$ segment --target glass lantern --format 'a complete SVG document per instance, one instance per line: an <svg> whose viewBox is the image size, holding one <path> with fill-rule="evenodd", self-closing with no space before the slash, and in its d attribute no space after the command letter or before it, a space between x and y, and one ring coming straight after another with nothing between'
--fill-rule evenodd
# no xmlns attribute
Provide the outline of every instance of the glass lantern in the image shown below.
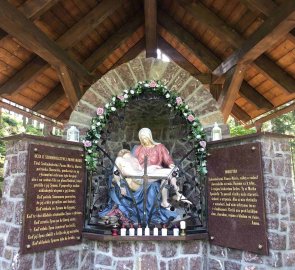
<svg viewBox="0 0 295 270"><path fill-rule="evenodd" d="M217 122L215 122L214 127L212 129L212 134L211 132L212 137L212 141L221 140L222 138L222 133L221 129L218 125Z"/></svg>
<svg viewBox="0 0 295 270"><path fill-rule="evenodd" d="M79 142L79 131L75 126L71 126L67 131L67 141L70 141Z"/></svg>

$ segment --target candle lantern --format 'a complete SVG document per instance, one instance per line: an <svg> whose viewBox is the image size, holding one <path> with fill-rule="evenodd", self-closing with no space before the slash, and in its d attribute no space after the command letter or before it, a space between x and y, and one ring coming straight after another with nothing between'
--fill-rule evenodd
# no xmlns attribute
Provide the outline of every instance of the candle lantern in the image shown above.
<svg viewBox="0 0 295 270"><path fill-rule="evenodd" d="M79 131L75 126L71 126L67 131L67 140L70 141L79 142Z"/></svg>

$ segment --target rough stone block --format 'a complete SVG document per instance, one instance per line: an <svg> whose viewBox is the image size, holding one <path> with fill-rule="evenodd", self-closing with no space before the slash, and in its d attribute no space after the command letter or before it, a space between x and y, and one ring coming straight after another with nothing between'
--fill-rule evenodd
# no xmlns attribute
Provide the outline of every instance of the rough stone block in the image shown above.
<svg viewBox="0 0 295 270"><path fill-rule="evenodd" d="M282 194L280 197L280 214L283 215L287 215L289 211L288 210L287 199L285 195L286 194Z"/></svg>
<svg viewBox="0 0 295 270"><path fill-rule="evenodd" d="M276 176L284 176L284 170L285 166L284 159L282 158L276 158L274 159L273 160L274 175Z"/></svg>
<svg viewBox="0 0 295 270"><path fill-rule="evenodd" d="M294 249L295 251L295 223L291 223L289 227L289 249Z"/></svg>
<svg viewBox="0 0 295 270"><path fill-rule="evenodd" d="M44 264L44 254L45 256L44 252L37 252L39 253L35 253L34 263L34 267L37 268L42 268Z"/></svg>
<svg viewBox="0 0 295 270"><path fill-rule="evenodd" d="M111 242L98 242L97 240L96 245L97 252L98 251L108 253L110 250Z"/></svg>
<svg viewBox="0 0 295 270"><path fill-rule="evenodd" d="M198 254L200 251L200 241L184 241L186 242L181 242L182 250L182 254Z"/></svg>
<svg viewBox="0 0 295 270"><path fill-rule="evenodd" d="M278 230L279 228L279 222L278 218L267 218L267 223L268 229L274 230Z"/></svg>
<svg viewBox="0 0 295 270"><path fill-rule="evenodd" d="M7 239L7 245L10 246L15 247L19 247L20 245L20 228L12 227L11 227L9 231L9 233Z"/></svg>
<svg viewBox="0 0 295 270"><path fill-rule="evenodd" d="M159 242L159 249L161 256L165 258L174 257L176 255L178 246L176 244L172 244L169 242Z"/></svg>
<svg viewBox="0 0 295 270"><path fill-rule="evenodd" d="M242 259L243 252L240 250L235 249L227 248L227 253L228 259L237 260L237 261L241 261Z"/></svg>
<svg viewBox="0 0 295 270"><path fill-rule="evenodd" d="M158 59L154 59L150 72L151 73L147 76L151 79L157 80L161 80L162 76L165 71L165 70L169 64L169 62L164 62Z"/></svg>
<svg viewBox="0 0 295 270"><path fill-rule="evenodd" d="M78 268L79 258L79 251L75 250L62 249L60 250L59 259L61 266L62 269L73 269Z"/></svg>
<svg viewBox="0 0 295 270"><path fill-rule="evenodd" d="M27 167L27 163L28 153L26 152L20 152L18 155L18 160L17 169L18 173L26 173Z"/></svg>
<svg viewBox="0 0 295 270"><path fill-rule="evenodd" d="M269 257L268 255L265 260L265 264L270 266L273 267L277 268L282 266L282 256L281 252L276 252L270 251Z"/></svg>
<svg viewBox="0 0 295 270"><path fill-rule="evenodd" d="M134 59L128 63L129 66L136 78L136 82L140 81L144 81L145 80L145 76L141 62L141 60L137 58Z"/></svg>
<svg viewBox="0 0 295 270"><path fill-rule="evenodd" d="M92 105L91 107L92 103L89 104L89 103L82 100L81 99L75 107L75 111L82 113L91 117L95 117L96 115L96 109L98 108L94 107L93 109Z"/></svg>
<svg viewBox="0 0 295 270"><path fill-rule="evenodd" d="M116 270L120 270L133 269L134 262L132 261L134 260L120 260L117 262L116 269Z"/></svg>
<svg viewBox="0 0 295 270"><path fill-rule="evenodd" d="M222 270L224 269L223 262L221 260L213 259L210 258L209 260L208 267L209 265L208 269L217 270Z"/></svg>
<svg viewBox="0 0 295 270"><path fill-rule="evenodd" d="M116 242L116 243L112 248L112 252L113 256L118 257L128 257L133 256L133 249L131 244L127 242Z"/></svg>
<svg viewBox="0 0 295 270"><path fill-rule="evenodd" d="M202 266L203 262L202 261L202 257L192 257L194 258L190 258L189 262L190 268L188 269L192 270L203 269Z"/></svg>
<svg viewBox="0 0 295 270"><path fill-rule="evenodd" d="M80 270L94 270L94 252L91 252L87 253L87 254L83 260L80 264Z"/></svg>
<svg viewBox="0 0 295 270"><path fill-rule="evenodd" d="M143 242L141 246L141 252L152 252L156 251L156 245L154 243L150 242Z"/></svg>
<svg viewBox="0 0 295 270"><path fill-rule="evenodd" d="M168 266L169 270L184 270L188 269L188 258L177 258L179 259L174 259L169 261Z"/></svg>
<svg viewBox="0 0 295 270"><path fill-rule="evenodd" d="M167 270L167 265L165 261L160 261L160 270Z"/></svg>
<svg viewBox="0 0 295 270"><path fill-rule="evenodd" d="M295 200L293 196L292 194L292 196L288 196L287 199L289 211L289 215L290 221L295 221Z"/></svg>
<svg viewBox="0 0 295 270"><path fill-rule="evenodd" d="M295 252L288 252L290 253L285 253L283 256L283 266L289 267L294 266L295 268Z"/></svg>
<svg viewBox="0 0 295 270"><path fill-rule="evenodd" d="M187 87L184 86L187 81L191 76L189 73L182 69L180 69L180 71L173 79L170 83L168 83L169 86L172 91L179 92L182 97L182 95L180 91L181 90Z"/></svg>
<svg viewBox="0 0 295 270"><path fill-rule="evenodd" d="M270 189L274 189L279 188L280 184L279 178L277 177L275 177L271 175L265 175L264 178L264 184L265 188Z"/></svg>
<svg viewBox="0 0 295 270"><path fill-rule="evenodd" d="M45 269L43 270L57 270L56 259L56 251L54 250L50 250L45 253Z"/></svg>
<svg viewBox="0 0 295 270"><path fill-rule="evenodd" d="M10 173L15 174L13 173L17 173L18 163L18 156L16 155L12 156L11 156L10 171Z"/></svg>
<svg viewBox="0 0 295 270"><path fill-rule="evenodd" d="M121 81L115 71L116 70L112 70L103 76L103 80L108 86L108 88L112 90L114 95L121 94L125 88L125 86Z"/></svg>
<svg viewBox="0 0 295 270"><path fill-rule="evenodd" d="M112 266L113 261L111 256L106 255L99 253L97 254L96 255L95 260L95 264L97 264L107 266Z"/></svg>
<svg viewBox="0 0 295 270"><path fill-rule="evenodd" d="M286 235L284 235L276 233L270 232L268 235L269 242L270 246L271 249L276 250L282 250L286 249Z"/></svg>
<svg viewBox="0 0 295 270"><path fill-rule="evenodd" d="M260 255L248 252L244 252L244 260L245 262L249 262L258 264L262 264L263 263L263 259L261 255L260 257Z"/></svg>
<svg viewBox="0 0 295 270"><path fill-rule="evenodd" d="M227 249L219 246L214 245L210 245L210 254L214 256L222 257L226 257L227 255Z"/></svg>
<svg viewBox="0 0 295 270"><path fill-rule="evenodd" d="M240 263L229 261L225 261L224 264L224 270L240 270L242 266L241 265Z"/></svg>
<svg viewBox="0 0 295 270"><path fill-rule="evenodd" d="M161 80L164 84L168 85L173 79L173 78L175 75L180 69L180 67L175 64L176 63L170 62L169 63L165 71L162 76Z"/></svg>
<svg viewBox="0 0 295 270"><path fill-rule="evenodd" d="M147 270L158 269L158 263L157 256L153 255L145 254L143 255L141 255L138 262L139 265L138 265L137 269Z"/></svg>
<svg viewBox="0 0 295 270"><path fill-rule="evenodd" d="M21 255L19 258L19 265L18 270L25 270L32 269L33 260L33 256L32 254L29 254L25 255Z"/></svg>
<svg viewBox="0 0 295 270"><path fill-rule="evenodd" d="M267 191L266 194L266 202L265 200L266 206L266 213L269 214L278 214L279 212L279 197L276 191Z"/></svg>
<svg viewBox="0 0 295 270"><path fill-rule="evenodd" d="M123 82L126 88L133 87L137 82L133 77L133 76L130 69L129 68L128 64L123 64L116 68L116 72L117 74Z"/></svg>
<svg viewBox="0 0 295 270"><path fill-rule="evenodd" d="M22 198L24 197L25 187L26 178L25 174L21 175L15 175L10 188L10 197L13 198Z"/></svg>

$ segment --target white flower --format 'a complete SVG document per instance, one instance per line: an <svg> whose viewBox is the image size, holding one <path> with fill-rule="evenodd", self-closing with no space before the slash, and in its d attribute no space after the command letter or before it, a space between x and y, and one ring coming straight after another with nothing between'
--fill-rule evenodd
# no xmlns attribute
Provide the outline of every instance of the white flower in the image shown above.
<svg viewBox="0 0 295 270"><path fill-rule="evenodd" d="M99 122L97 122L96 125L99 126L102 124Z"/></svg>
<svg viewBox="0 0 295 270"><path fill-rule="evenodd" d="M126 95L125 93L124 98L127 99L128 97L127 93Z"/></svg>
<svg viewBox="0 0 295 270"><path fill-rule="evenodd" d="M96 127L93 125L91 127L92 130L95 130Z"/></svg>
<svg viewBox="0 0 295 270"><path fill-rule="evenodd" d="M100 115L102 116L99 116L99 119L104 119L104 116Z"/></svg>
<svg viewBox="0 0 295 270"><path fill-rule="evenodd" d="M170 109L172 106L169 102L167 105Z"/></svg>
<svg viewBox="0 0 295 270"><path fill-rule="evenodd" d="M183 113L184 117L187 117L188 114L187 113Z"/></svg>
<svg viewBox="0 0 295 270"><path fill-rule="evenodd" d="M149 87L149 84L145 83L144 85L145 87Z"/></svg>
<svg viewBox="0 0 295 270"><path fill-rule="evenodd" d="M164 96L168 99L170 96L170 94L168 93Z"/></svg>
<svg viewBox="0 0 295 270"><path fill-rule="evenodd" d="M186 104L185 109L188 109L188 105L187 106Z"/></svg>
<svg viewBox="0 0 295 270"><path fill-rule="evenodd" d="M116 111L116 108L115 107L111 107L111 111L114 111L112 112Z"/></svg>
<svg viewBox="0 0 295 270"><path fill-rule="evenodd" d="M133 89L129 91L131 92L130 93L133 95L135 92Z"/></svg>
<svg viewBox="0 0 295 270"><path fill-rule="evenodd" d="M90 149L89 148L88 153L92 153L92 150Z"/></svg>
<svg viewBox="0 0 295 270"><path fill-rule="evenodd" d="M128 90L124 90L123 92L127 94L128 92Z"/></svg>
<svg viewBox="0 0 295 270"><path fill-rule="evenodd" d="M115 103L116 97L112 97L112 101L114 101Z"/></svg>
<svg viewBox="0 0 295 270"><path fill-rule="evenodd" d="M109 103L106 103L105 106L107 108L109 108Z"/></svg>
<svg viewBox="0 0 295 270"><path fill-rule="evenodd" d="M199 139L201 138L201 135L197 135L196 138Z"/></svg>
<svg viewBox="0 0 295 270"><path fill-rule="evenodd" d="M194 121L193 126L197 126L197 123L195 122Z"/></svg>

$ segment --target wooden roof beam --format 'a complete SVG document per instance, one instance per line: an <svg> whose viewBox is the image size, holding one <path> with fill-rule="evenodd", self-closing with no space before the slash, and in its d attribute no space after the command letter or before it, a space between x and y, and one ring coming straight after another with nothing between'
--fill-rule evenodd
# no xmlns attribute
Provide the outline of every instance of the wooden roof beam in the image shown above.
<svg viewBox="0 0 295 270"><path fill-rule="evenodd" d="M260 72L266 77L273 82L276 86L285 91L286 91L287 94L295 92L295 81L293 77L267 57L260 56L255 62L253 62L252 66Z"/></svg>
<svg viewBox="0 0 295 270"><path fill-rule="evenodd" d="M33 23L29 20L19 11L6 1L0 1L0 26L8 33L15 37L31 51L37 54L53 66L57 67L60 65L65 65L72 69L81 79L85 79L88 81L92 79L88 71L80 64L69 57L66 52L62 49L53 41L49 38Z"/></svg>
<svg viewBox="0 0 295 270"><path fill-rule="evenodd" d="M207 66L209 70L213 70L218 66L221 61L218 57L217 57L205 46L199 41L195 39L196 38L189 33L163 11L159 10L159 14L158 19L159 24L165 29L172 35L175 37L183 44L194 54L199 58L202 63Z"/></svg>
<svg viewBox="0 0 295 270"><path fill-rule="evenodd" d="M236 100L238 96L239 90L243 80L246 67L242 65L237 65L239 66L234 67L227 73L225 82L223 88L223 89L219 97L218 102L221 111L224 117L224 121L226 122L230 114Z"/></svg>
<svg viewBox="0 0 295 270"><path fill-rule="evenodd" d="M262 95L258 92L251 86L245 81L243 81L241 85L239 93L242 97L246 99L253 104L259 109L273 109L274 107L274 105L270 102Z"/></svg>
<svg viewBox="0 0 295 270"><path fill-rule="evenodd" d="M59 121L63 123L67 122L70 117L72 110L72 109L73 108L69 107L61 113L57 118L57 121Z"/></svg>
<svg viewBox="0 0 295 270"><path fill-rule="evenodd" d="M217 67L213 72L214 75L220 76L226 73L232 67L238 63L248 64L252 62L262 54L277 43L281 39L289 33L295 26L295 0L289 0L280 8L275 11L273 15L266 20L257 31L252 34L249 39L244 42L243 45Z"/></svg>
<svg viewBox="0 0 295 270"><path fill-rule="evenodd" d="M145 41L143 38L140 40L131 48L113 65L112 68L113 69L125 63L130 61L138 56L145 48Z"/></svg>
<svg viewBox="0 0 295 270"><path fill-rule="evenodd" d="M256 126L257 124L261 124L272 119L280 116L287 113L295 110L295 103L293 102L292 104L281 109L275 110L274 112L263 117L258 119L258 120L253 123L246 126L246 128L250 128Z"/></svg>
<svg viewBox="0 0 295 270"><path fill-rule="evenodd" d="M249 115L241 108L236 104L234 104L234 105L231 112L232 116L233 116L237 119L243 121L241 122L246 122L251 120L251 116Z"/></svg>
<svg viewBox="0 0 295 270"><path fill-rule="evenodd" d="M124 25L114 34L109 38L96 50L82 63L85 67L93 72L98 66L102 64L107 57L115 50L121 46L143 23L143 19L141 15L139 14L135 17L134 17L128 22Z"/></svg>
<svg viewBox="0 0 295 270"><path fill-rule="evenodd" d="M155 0L145 0L144 2L145 22L145 29L146 49L146 57L152 57L157 58L157 1Z"/></svg>
<svg viewBox="0 0 295 270"><path fill-rule="evenodd" d="M59 66L59 70L58 74L65 93L72 109L73 109L78 102L82 96L82 94L79 82L76 76L75 75L68 67L64 66Z"/></svg>
<svg viewBox="0 0 295 270"><path fill-rule="evenodd" d="M240 1L253 11L258 11L268 17L272 14L275 8L277 8L277 6L273 1L267 0L240 0Z"/></svg>
<svg viewBox="0 0 295 270"><path fill-rule="evenodd" d="M84 36L88 34L101 24L105 18L115 11L119 6L121 1L113 0L106 1L106 0L99 4L90 12L65 33L60 37L55 42L64 49L68 49L81 40ZM10 95L19 91L24 88L28 85L33 81L50 66L49 64L42 59L38 57L36 57L21 70L12 77L5 82L0 88L0 94L4 93Z"/></svg>

